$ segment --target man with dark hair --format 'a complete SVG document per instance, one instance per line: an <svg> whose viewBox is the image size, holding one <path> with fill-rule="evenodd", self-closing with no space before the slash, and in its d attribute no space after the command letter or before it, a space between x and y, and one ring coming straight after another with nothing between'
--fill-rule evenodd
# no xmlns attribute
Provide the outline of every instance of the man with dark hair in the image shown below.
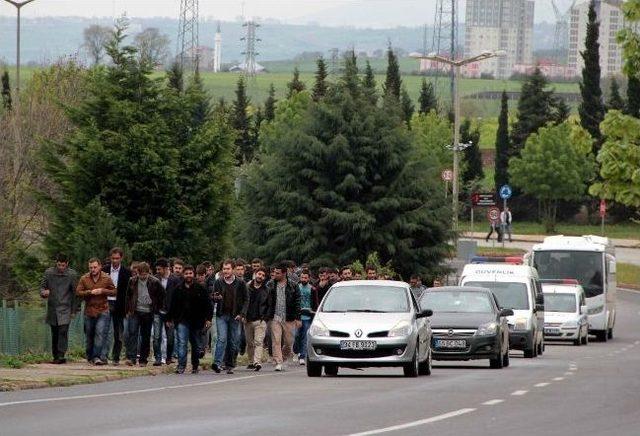
<svg viewBox="0 0 640 436"><path fill-rule="evenodd" d="M195 272L193 266L185 265L182 272L184 280L174 293L172 297L171 307L167 315L168 323L176 328L177 336L178 366L176 370L176 374L183 374L186 368L187 358L187 341L191 346L191 353L192 373L197 373L198 371L201 348L200 339L202 330L211 327L212 309L206 289L195 280Z"/></svg>
<svg viewBox="0 0 640 436"><path fill-rule="evenodd" d="M244 327L247 344L247 351L249 363L247 369L253 369L258 372L262 367L262 362L263 346L269 314L269 294L265 283L267 274L267 270L263 267L258 267L254 272L254 279L249 282L247 286L249 291L249 301L246 320Z"/></svg>
<svg viewBox="0 0 640 436"><path fill-rule="evenodd" d="M367 265L366 268L366 279L369 280L377 280L378 278L377 274L377 270L375 266L371 265Z"/></svg>
<svg viewBox="0 0 640 436"><path fill-rule="evenodd" d="M110 310L107 297L116 295L116 289L109 275L102 271L101 261L97 258L91 258L88 262L89 272L81 277L76 288L76 295L85 300L84 326L86 341L86 357L88 362L98 365L107 365L107 347L106 343L110 320Z"/></svg>
<svg viewBox="0 0 640 436"><path fill-rule="evenodd" d="M340 273L340 277L342 281L348 281L353 279L353 271L351 267L349 266L343 266Z"/></svg>
<svg viewBox="0 0 640 436"><path fill-rule="evenodd" d="M283 362L290 357L293 345L294 330L300 327L301 323L300 302L300 292L298 286L290 281L287 276L288 266L285 262L274 268L274 280L268 284L270 299L270 316L269 314L273 357L276 363L275 371L283 371Z"/></svg>
<svg viewBox="0 0 640 436"><path fill-rule="evenodd" d="M339 281L340 281L340 279L339 272L337 268L331 268L328 273L329 275L329 280L331 284L333 284Z"/></svg>
<svg viewBox="0 0 640 436"><path fill-rule="evenodd" d="M228 259L223 262L221 276L214 281L210 291L216 304L216 316L217 340L212 368L215 372L220 373L224 361L228 375L232 374L236 364L235 359L236 353L239 349L240 335L243 320L246 318L249 300L248 290L244 281L236 277L234 273L235 264L233 260ZM231 346L227 353L227 345Z"/></svg>
<svg viewBox="0 0 640 436"><path fill-rule="evenodd" d="M312 310L316 311L322 300L328 291L332 284L329 279L330 268L324 267L319 269L318 279L319 279L313 290L313 303Z"/></svg>
<svg viewBox="0 0 640 436"><path fill-rule="evenodd" d="M118 247L113 247L109 253L109 263L103 266L102 271L109 275L117 291L116 296L108 296L109 309L112 326L112 334L109 335L109 343L113 337L112 360L114 365L118 365L123 345L124 335L125 304L127 290L131 276L131 271L122 264L124 254L122 249Z"/></svg>
<svg viewBox="0 0 640 436"><path fill-rule="evenodd" d="M410 288L417 302L419 300L422 294L426 288L427 287L423 285L421 281L421 276L416 274L413 274L410 278Z"/></svg>
<svg viewBox="0 0 640 436"><path fill-rule="evenodd" d="M127 330L128 330L126 351L127 357L127 365L135 366L139 348L139 366L147 366L150 349L150 340L152 325L156 316L160 316L160 310L164 308L165 291L159 280L150 274L150 266L145 262L139 262L137 266L137 276L130 280L126 297ZM154 349L155 360L159 361L161 357L160 349Z"/></svg>
<svg viewBox="0 0 640 436"><path fill-rule="evenodd" d="M196 266L195 271L195 278L196 282L205 288L206 291L207 287L207 266L203 263ZM209 329L204 329L201 331L200 344L201 345L200 352L200 358L204 357L208 345L209 333ZM208 300L212 306L212 314L213 312L213 303L210 296L207 291L208 296ZM211 319L208 320L211 321Z"/></svg>
<svg viewBox="0 0 640 436"><path fill-rule="evenodd" d="M172 269L172 273L180 278L182 275L185 264L183 260L179 258L174 258L173 260Z"/></svg>
<svg viewBox="0 0 640 436"><path fill-rule="evenodd" d="M166 338L166 348L164 351L166 358L166 363L171 364L174 351L175 339L175 332L174 327L166 324L166 315L170 309L171 301L174 292L180 285L182 281L181 277L172 274L169 261L165 258L159 258L156 263L156 269L157 273L156 277L159 281L165 292L165 297L163 306L159 312L159 314L154 316L154 324L153 328L154 334L153 342L155 361L153 366L158 366L162 365L162 357L163 353L162 344L162 333L165 332Z"/></svg>
<svg viewBox="0 0 640 436"><path fill-rule="evenodd" d="M206 260L201 263L205 268L206 270L206 277L207 279L213 275L214 275L215 271L214 267L211 261ZM197 267L196 269L196 274L197 272Z"/></svg>
<svg viewBox="0 0 640 436"><path fill-rule="evenodd" d="M56 257L56 266L47 269L41 282L40 297L48 300L46 320L51 329L53 364L66 364L65 354L68 348L68 336L69 324L79 309L79 301L75 295L77 279L77 273L68 267L69 263L67 256L59 253Z"/></svg>
<svg viewBox="0 0 640 436"><path fill-rule="evenodd" d="M313 303L313 290L310 281L311 278L310 271L305 269L301 271L299 284L298 285L300 296L301 320L301 325L298 329L296 335L297 349L299 352L299 364L302 365L306 364L307 346L306 342L307 333L312 321Z"/></svg>

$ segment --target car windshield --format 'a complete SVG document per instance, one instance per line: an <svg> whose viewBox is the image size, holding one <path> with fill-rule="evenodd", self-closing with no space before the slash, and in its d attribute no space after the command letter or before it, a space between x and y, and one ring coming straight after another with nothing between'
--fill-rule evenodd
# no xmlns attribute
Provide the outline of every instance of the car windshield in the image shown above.
<svg viewBox="0 0 640 436"><path fill-rule="evenodd" d="M545 312L564 312L575 313L577 309L576 302L576 296L573 294L549 293L544 293L544 306Z"/></svg>
<svg viewBox="0 0 640 436"><path fill-rule="evenodd" d="M537 270L541 279L577 279L582 286L588 298L603 294L603 253L594 252L572 251L536 251L534 254L534 266Z"/></svg>
<svg viewBox="0 0 640 436"><path fill-rule="evenodd" d="M333 287L325 298L321 311L324 312L378 312L384 313L389 312L409 312L409 302L406 288L401 287L365 285L357 285L355 286L343 286Z"/></svg>
<svg viewBox="0 0 640 436"><path fill-rule="evenodd" d="M479 282L466 282L464 286L482 287L490 289L496 297L501 308L520 310L529 310L529 303L526 284L515 282L497 282L493 281Z"/></svg>
<svg viewBox="0 0 640 436"><path fill-rule="evenodd" d="M435 313L440 312L467 313L489 313L493 312L493 308L489 294L484 292L458 291L437 291L424 294L421 300L421 308L430 309Z"/></svg>

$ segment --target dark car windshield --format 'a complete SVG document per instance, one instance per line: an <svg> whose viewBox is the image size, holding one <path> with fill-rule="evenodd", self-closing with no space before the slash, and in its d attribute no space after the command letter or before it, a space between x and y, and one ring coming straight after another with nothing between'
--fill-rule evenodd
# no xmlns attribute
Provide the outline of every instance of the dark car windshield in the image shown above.
<svg viewBox="0 0 640 436"><path fill-rule="evenodd" d="M576 302L576 296L573 294L549 293L544 293L544 306L545 312L566 312L575 313L577 309Z"/></svg>
<svg viewBox="0 0 640 436"><path fill-rule="evenodd" d="M401 287L366 285L358 285L356 286L341 286L332 288L324 300L321 311L327 312L408 312L410 307L406 288Z"/></svg>
<svg viewBox="0 0 640 436"><path fill-rule="evenodd" d="M494 311L489 294L485 292L465 291L437 291L424 294L419 305L424 309L431 309L434 313L441 312L466 313L491 313Z"/></svg>
<svg viewBox="0 0 640 436"><path fill-rule="evenodd" d="M501 308L520 310L528 310L530 306L528 297L526 284L515 282L497 282L493 281L479 282L474 281L465 283L464 286L482 287L490 289L496 297Z"/></svg>
<svg viewBox="0 0 640 436"><path fill-rule="evenodd" d="M577 279L582 286L588 298L603 294L603 253L595 252L573 251L559 251L536 251L534 254L534 266L537 270L541 279Z"/></svg>

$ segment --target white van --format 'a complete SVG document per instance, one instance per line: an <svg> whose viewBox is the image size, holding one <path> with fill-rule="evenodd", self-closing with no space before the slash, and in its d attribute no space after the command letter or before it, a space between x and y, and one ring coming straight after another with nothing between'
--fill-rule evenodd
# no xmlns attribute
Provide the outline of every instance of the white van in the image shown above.
<svg viewBox="0 0 640 436"><path fill-rule="evenodd" d="M490 258L487 263L481 263L483 258L473 258L472 263L464 266L459 285L464 286L471 286L488 288L494 293L501 308L513 310L515 315L508 317L510 349L523 350L525 357L532 358L542 354L544 350L544 303L541 285L536 270L530 266L501 263L494 263L498 258Z"/></svg>
<svg viewBox="0 0 640 436"><path fill-rule="evenodd" d="M575 279L565 279L563 280L543 280L542 286L545 302L545 319L544 335L546 340L554 340L571 341L578 346L588 344L588 324L586 299L584 290Z"/></svg>

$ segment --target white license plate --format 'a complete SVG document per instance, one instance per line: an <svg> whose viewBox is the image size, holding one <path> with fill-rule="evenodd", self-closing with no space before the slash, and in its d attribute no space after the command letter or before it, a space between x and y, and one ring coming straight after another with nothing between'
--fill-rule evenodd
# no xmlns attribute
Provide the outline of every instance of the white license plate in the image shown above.
<svg viewBox="0 0 640 436"><path fill-rule="evenodd" d="M340 343L340 350L375 350L377 346L377 341L355 340L341 340Z"/></svg>
<svg viewBox="0 0 640 436"><path fill-rule="evenodd" d="M462 349L466 348L466 341L464 340L454 340L440 339L436 339L435 344L436 348L460 349Z"/></svg>
<svg viewBox="0 0 640 436"><path fill-rule="evenodd" d="M558 328L545 328L544 331L544 333L549 334L556 334L560 333L560 329Z"/></svg>

